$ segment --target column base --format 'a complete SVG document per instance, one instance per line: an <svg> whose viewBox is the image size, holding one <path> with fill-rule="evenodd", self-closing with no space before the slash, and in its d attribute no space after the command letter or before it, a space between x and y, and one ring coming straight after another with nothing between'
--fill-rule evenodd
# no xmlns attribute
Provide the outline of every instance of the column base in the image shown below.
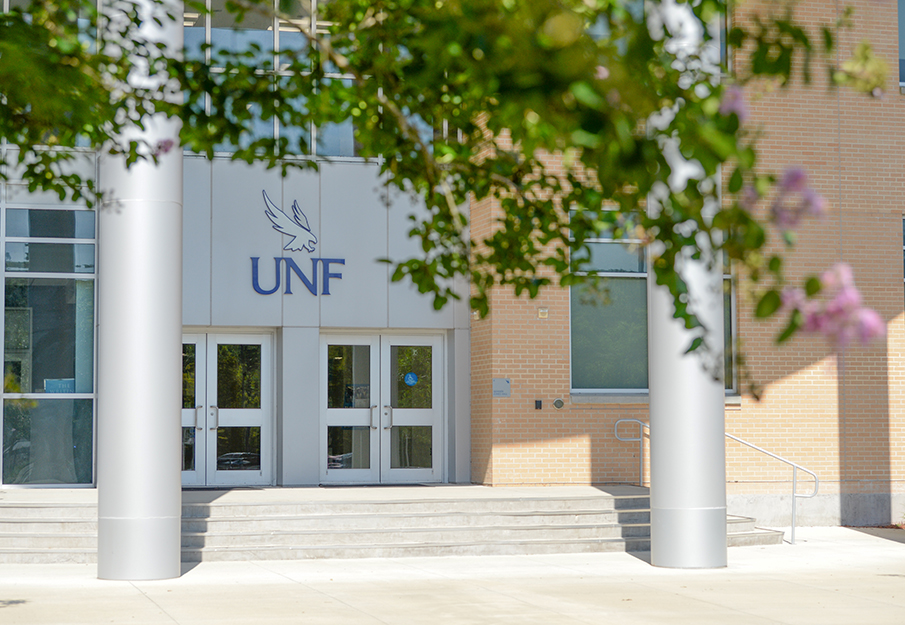
<svg viewBox="0 0 905 625"><path fill-rule="evenodd" d="M725 506L716 508L691 508L685 509L651 508L651 564L658 567L677 568L721 568L727 566L727 515Z"/></svg>
<svg viewBox="0 0 905 625"><path fill-rule="evenodd" d="M98 578L109 580L154 580L178 578L181 574L181 517L159 517L155 518L98 518Z"/></svg>

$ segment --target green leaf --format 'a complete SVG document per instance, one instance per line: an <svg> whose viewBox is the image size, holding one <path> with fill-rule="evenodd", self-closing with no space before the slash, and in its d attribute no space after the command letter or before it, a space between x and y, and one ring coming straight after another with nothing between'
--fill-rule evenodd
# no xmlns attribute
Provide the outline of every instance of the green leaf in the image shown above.
<svg viewBox="0 0 905 625"><path fill-rule="evenodd" d="M692 342L685 352L687 354L692 352L696 350L703 345L704 340L703 337L696 337Z"/></svg>
<svg viewBox="0 0 905 625"><path fill-rule="evenodd" d="M774 314L781 307L781 297L779 292L775 290L768 290L761 298L756 307L755 315L759 318L766 318Z"/></svg>
<svg viewBox="0 0 905 625"><path fill-rule="evenodd" d="M806 280L805 285L805 291L808 296L812 297L817 294L822 290L822 284L817 277L811 277Z"/></svg>
<svg viewBox="0 0 905 625"><path fill-rule="evenodd" d="M729 183L729 189L730 193L737 193L741 190L743 183L743 178L742 173L740 168L736 168L731 176Z"/></svg>

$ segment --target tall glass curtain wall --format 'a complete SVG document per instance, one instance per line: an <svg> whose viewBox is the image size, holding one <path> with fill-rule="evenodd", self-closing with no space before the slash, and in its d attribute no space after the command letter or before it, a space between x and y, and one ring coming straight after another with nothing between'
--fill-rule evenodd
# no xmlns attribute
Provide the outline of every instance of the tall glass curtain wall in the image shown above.
<svg viewBox="0 0 905 625"><path fill-rule="evenodd" d="M304 50L308 45L308 39L300 32L315 29L323 35L328 23L318 19L317 5L323 6L327 0L292 0L288 9L281 3L290 19L272 19L249 11L241 21L237 22L234 15L225 9L228 0L206 0L210 15L204 15L187 6L184 15L185 50L189 57L204 59L214 67L223 64L218 58L220 53L246 51L256 44L262 51L275 50L279 52L273 56L261 53L255 60L262 69L285 68L289 59L279 51ZM315 128L286 127L279 123L258 119L253 123L253 133L242 138L242 143L246 146L258 138L274 136L288 139L290 147L300 154L306 153L332 157L357 157L357 149L353 136L353 123L349 121L339 124L330 124ZM349 86L351 78L335 71L327 71L326 78L331 81L340 81ZM230 152L236 147L224 142L217 147L217 151ZM299 143L300 138L310 147L306 150Z"/></svg>
<svg viewBox="0 0 905 625"><path fill-rule="evenodd" d="M95 251L95 212L78 206L37 205L22 189L2 184L2 243L4 250L4 361L2 446L2 484L91 484L93 480Z"/></svg>
<svg viewBox="0 0 905 625"><path fill-rule="evenodd" d="M644 392L648 389L647 268L644 249L640 247L640 241L618 241L602 238L589 242L590 256L582 269L600 276L597 285L590 283L571 287L571 385L574 392L583 393L601 391ZM731 276L727 266L724 271L724 366L725 386L728 391L735 388L733 361L733 299L731 295Z"/></svg>

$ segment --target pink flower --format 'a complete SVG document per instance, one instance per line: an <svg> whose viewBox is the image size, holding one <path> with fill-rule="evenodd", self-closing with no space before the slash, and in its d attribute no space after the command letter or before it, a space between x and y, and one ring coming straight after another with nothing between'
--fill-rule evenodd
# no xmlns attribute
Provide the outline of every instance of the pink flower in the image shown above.
<svg viewBox="0 0 905 625"><path fill-rule="evenodd" d="M786 288L782 295L782 305L784 310L797 310L803 315L802 331L808 333L818 333L823 335L837 348L843 349L856 338L865 344L885 334L885 325L881 317L873 310L862 306L862 298L854 283L852 270L847 264L839 263L821 275L822 291L829 299L823 302L808 298L801 288Z"/></svg>
<svg viewBox="0 0 905 625"><path fill-rule="evenodd" d="M760 198L760 195L753 185L746 185L742 191L741 204L745 210L752 211Z"/></svg>
<svg viewBox="0 0 905 625"><path fill-rule="evenodd" d="M604 66L598 65L595 70L595 78L598 80L606 80L610 75L609 70Z"/></svg>
<svg viewBox="0 0 905 625"><path fill-rule="evenodd" d="M824 216L827 210L826 200L813 189L807 186L807 174L801 167L790 167L784 173L777 186L777 195L771 206L771 215L775 224L784 231L794 229L804 215Z"/></svg>
<svg viewBox="0 0 905 625"><path fill-rule="evenodd" d="M175 145L175 141L171 139L166 139L158 142L154 152L156 155L165 154L169 152Z"/></svg>
<svg viewBox="0 0 905 625"><path fill-rule="evenodd" d="M742 89L735 85L730 85L723 90L723 97L720 104L719 113L724 116L728 116L734 113L737 116L740 123L745 122L748 116L748 112Z"/></svg>

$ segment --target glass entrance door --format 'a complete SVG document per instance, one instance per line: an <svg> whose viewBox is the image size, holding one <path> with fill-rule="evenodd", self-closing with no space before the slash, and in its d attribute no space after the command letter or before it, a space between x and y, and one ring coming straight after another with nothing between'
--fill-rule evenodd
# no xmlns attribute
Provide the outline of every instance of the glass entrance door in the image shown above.
<svg viewBox="0 0 905 625"><path fill-rule="evenodd" d="M183 460L182 473L184 485L270 485L272 472L272 431L271 338L267 335L185 335L183 341Z"/></svg>
<svg viewBox="0 0 905 625"><path fill-rule="evenodd" d="M321 481L326 482L353 483L405 483L436 482L441 480L442 339L436 336L353 336L323 336L321 343L321 367L323 374L321 397L321 426L322 436Z"/></svg>

